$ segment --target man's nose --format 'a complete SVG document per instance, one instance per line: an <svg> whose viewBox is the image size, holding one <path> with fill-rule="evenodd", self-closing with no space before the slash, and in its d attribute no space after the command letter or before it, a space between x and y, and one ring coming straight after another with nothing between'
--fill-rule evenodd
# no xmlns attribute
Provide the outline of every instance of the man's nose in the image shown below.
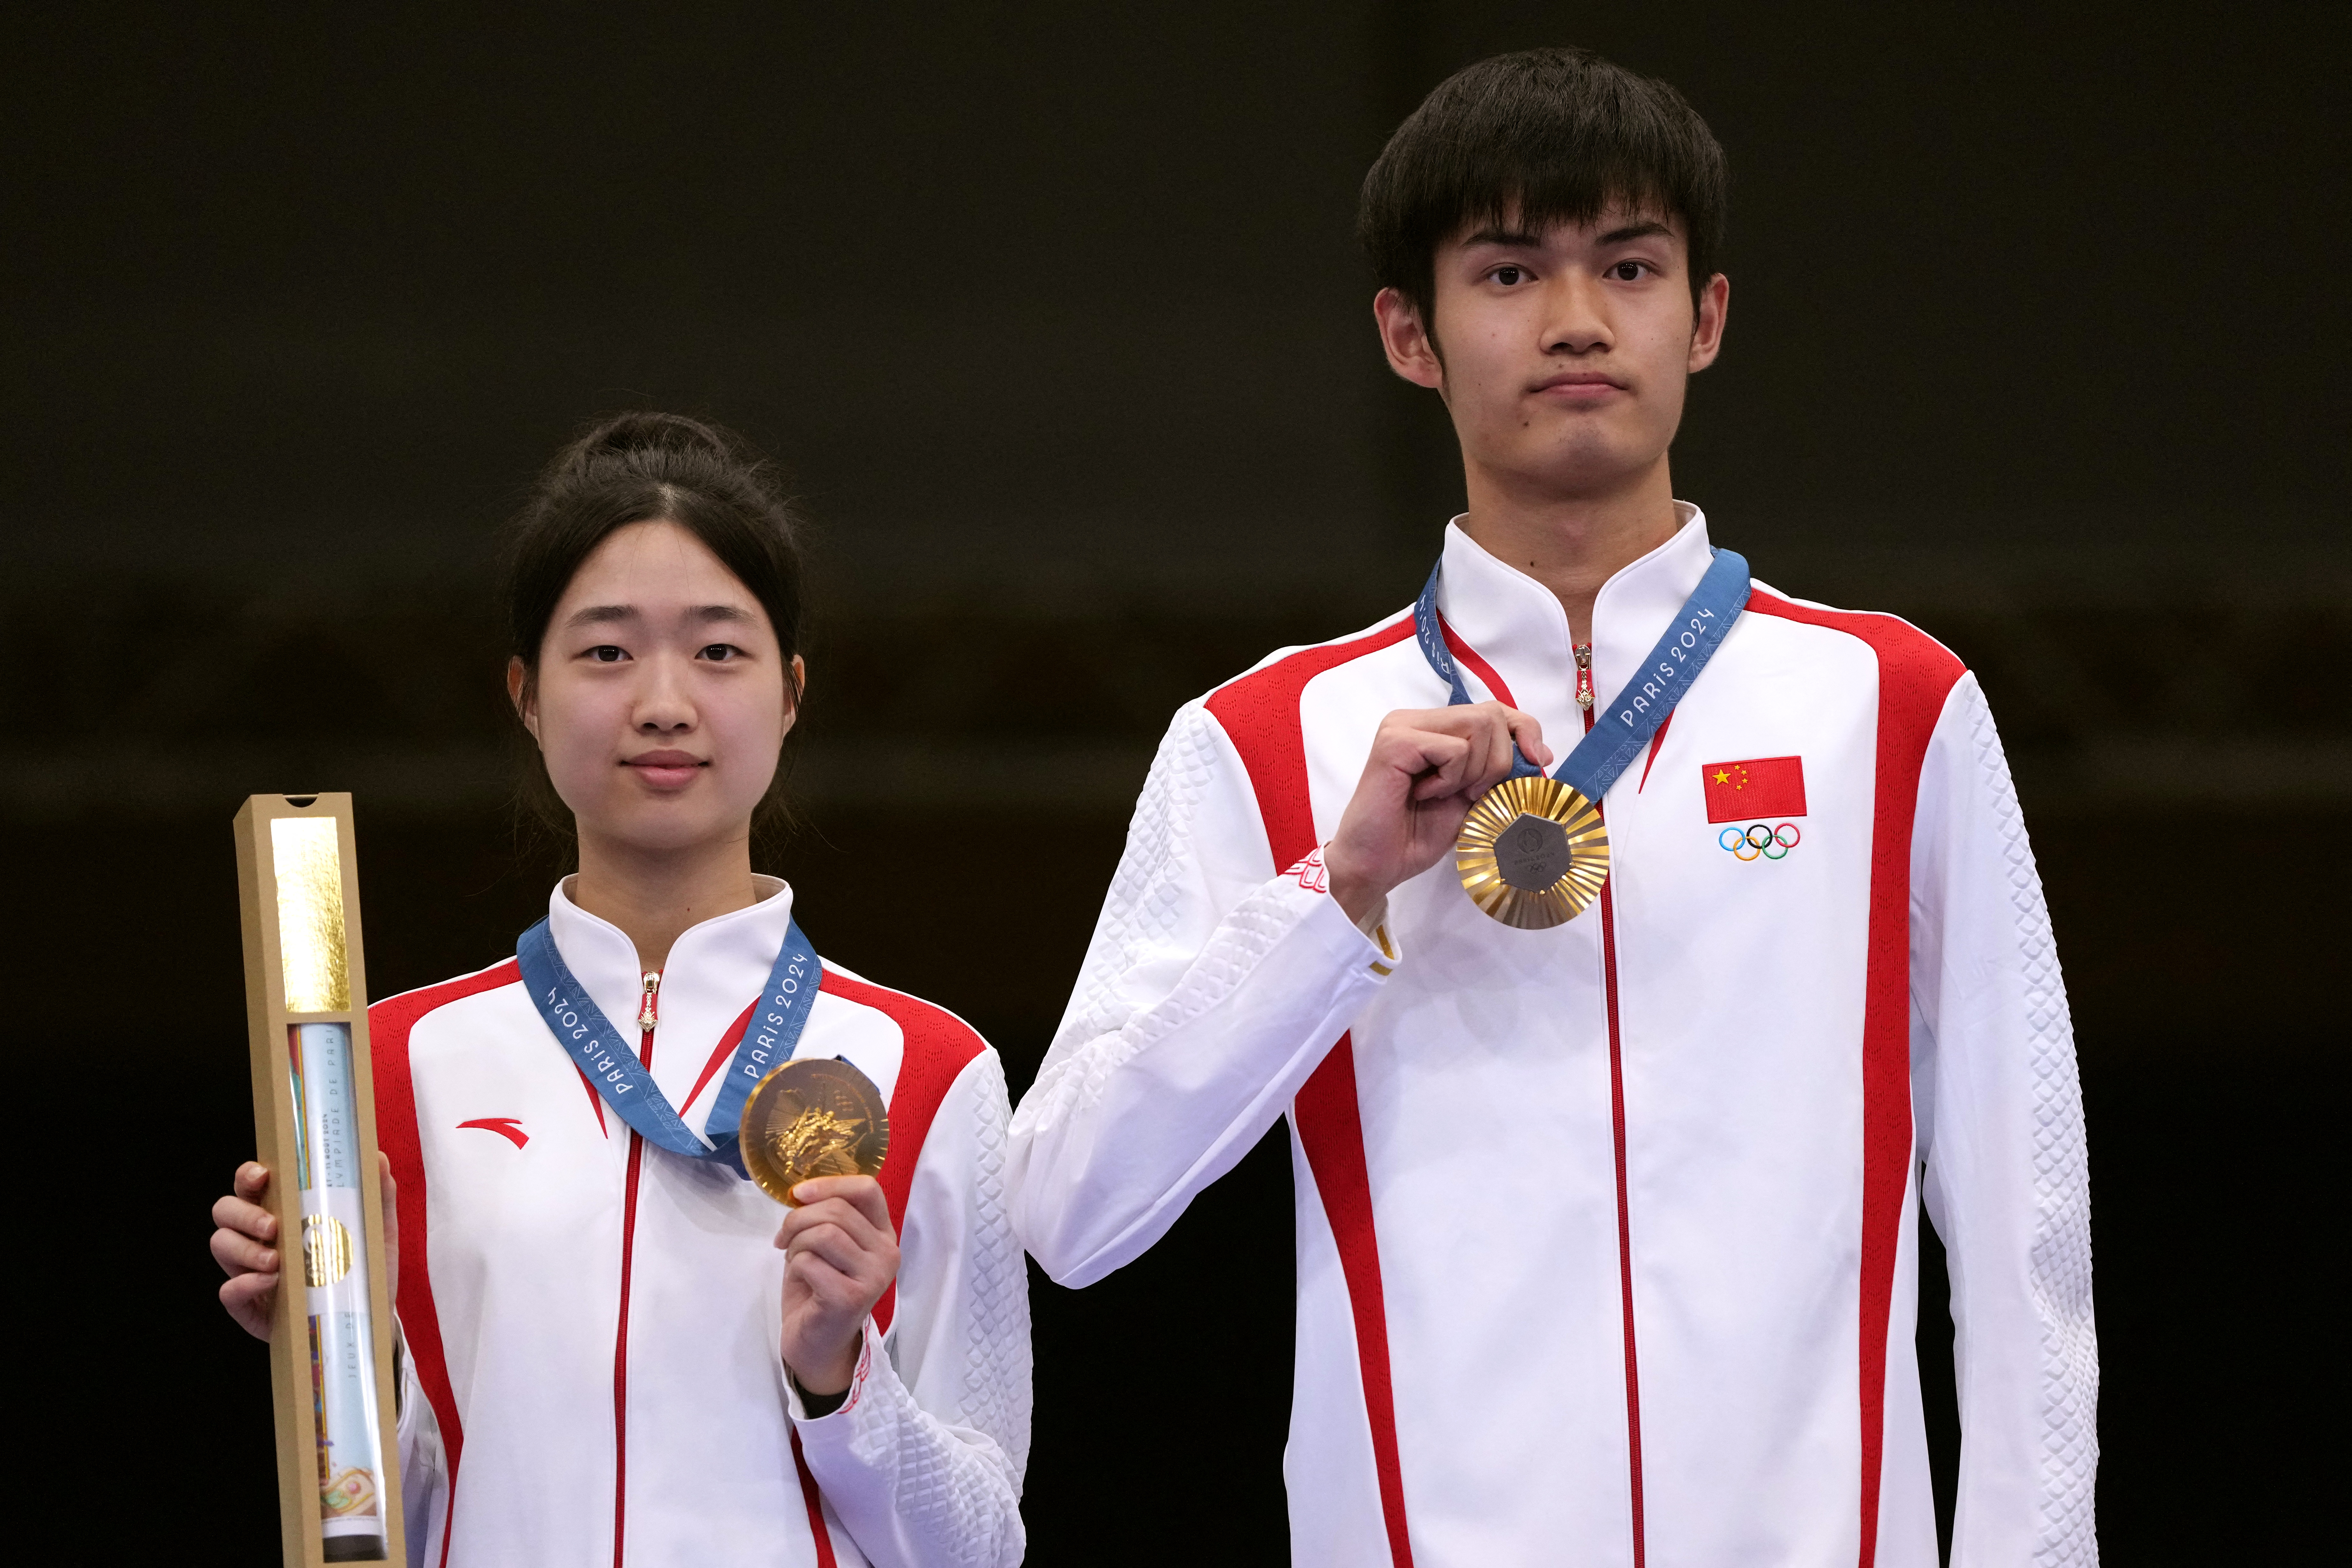
<svg viewBox="0 0 2352 1568"><path fill-rule="evenodd" d="M1605 292L1595 280L1570 268L1551 280L1547 289L1542 348L1545 353L1585 353L1610 347L1613 340L1606 307Z"/></svg>

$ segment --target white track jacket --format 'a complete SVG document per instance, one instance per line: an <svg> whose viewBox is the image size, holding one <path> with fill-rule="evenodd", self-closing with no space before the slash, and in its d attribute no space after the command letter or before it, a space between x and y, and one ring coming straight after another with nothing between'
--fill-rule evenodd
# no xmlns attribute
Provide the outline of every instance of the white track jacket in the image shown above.
<svg viewBox="0 0 2352 1568"><path fill-rule="evenodd" d="M1018 1502L1031 1426L1026 1267L1008 1228L1003 1180L1006 1092L997 1055L950 1014L827 965L797 1052L848 1058L887 1097L892 1140L880 1177L901 1242L900 1274L868 1321L856 1383L841 1408L808 1419L780 1359L782 1208L730 1170L649 1146L600 1100L530 1004L512 962L375 1005L370 1011L379 1135L399 1184L399 1316L406 1351L399 1448L412 1563L453 1568L713 1568L717 1564L1010 1566L1024 1555ZM639 1054L688 1126L701 1129L785 933L793 893L765 878L762 901L689 929L672 948ZM625 1030L643 1000L634 946L619 929L573 906L560 885L551 900L550 930L565 962L607 1016Z"/></svg>
<svg viewBox="0 0 2352 1568"><path fill-rule="evenodd" d="M1971 1568L2095 1563L2095 1384L2084 1137L2071 1028L2045 907L2003 753L1978 683L1948 650L1896 617L1825 609L1760 586L1709 666L1604 802L1614 869L1596 906L1551 931L1507 929L1471 904L1448 858L1396 889L1371 940L1326 894L1319 863L1385 713L1447 703L1403 613L1342 641L1282 652L1180 711L1154 763L1068 1013L1011 1131L1013 1228L1055 1280L1084 1286L1138 1257L1286 1110L1294 1150L1298 1310L1287 1479L1294 1562L1310 1565L1585 1563L1599 1568L1934 1567L1937 1548L1915 1350L1916 1216L1922 1194L1951 1261L1964 1441L1953 1561ZM1472 693L1528 710L1561 754L1582 734L1569 624L1553 594L1448 529L1440 610ZM1675 537L1607 582L1595 607L1592 683L1604 704L1633 677L1709 563L1705 521L1689 507Z"/></svg>

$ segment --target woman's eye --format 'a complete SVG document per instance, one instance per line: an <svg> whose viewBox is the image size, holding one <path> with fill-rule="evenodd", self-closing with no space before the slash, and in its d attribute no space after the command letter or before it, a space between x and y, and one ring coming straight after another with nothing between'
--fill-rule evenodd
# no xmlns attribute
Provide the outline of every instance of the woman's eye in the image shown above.
<svg viewBox="0 0 2352 1568"><path fill-rule="evenodd" d="M1496 282L1507 287L1515 286L1525 280L1526 275L1524 268L1510 264L1495 269L1491 275Z"/></svg>
<svg viewBox="0 0 2352 1568"><path fill-rule="evenodd" d="M618 662L625 658L625 651L614 645L599 645L588 650L587 657L597 662L610 663Z"/></svg>
<svg viewBox="0 0 2352 1568"><path fill-rule="evenodd" d="M716 662L726 662L737 656L740 651L730 645L719 644L712 644L701 650L701 657Z"/></svg>

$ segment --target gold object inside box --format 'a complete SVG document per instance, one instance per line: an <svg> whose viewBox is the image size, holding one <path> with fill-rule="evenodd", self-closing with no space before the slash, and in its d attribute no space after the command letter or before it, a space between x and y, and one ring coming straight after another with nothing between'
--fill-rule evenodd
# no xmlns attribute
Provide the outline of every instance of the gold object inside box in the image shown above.
<svg viewBox="0 0 2352 1568"><path fill-rule="evenodd" d="M283 816L270 822L282 978L287 1011L294 1013L341 1013L352 1007L339 826L333 816L307 817Z"/></svg>

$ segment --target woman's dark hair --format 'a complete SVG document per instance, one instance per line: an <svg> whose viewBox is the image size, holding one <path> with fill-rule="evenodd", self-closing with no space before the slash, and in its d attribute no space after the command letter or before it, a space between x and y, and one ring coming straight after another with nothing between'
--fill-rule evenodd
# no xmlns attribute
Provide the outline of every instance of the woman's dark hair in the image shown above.
<svg viewBox="0 0 2352 1568"><path fill-rule="evenodd" d="M1670 84L1628 71L1583 48L1552 47L1492 57L1465 68L1442 82L1396 131L1363 182L1357 231L1381 286L1399 289L1426 324L1432 323L1434 259L1438 247L1467 228L1507 223L1531 233L1559 222L1590 223L1615 202L1682 220L1695 306L1717 268L1727 224L1727 173L1724 152L1702 119Z"/></svg>
<svg viewBox="0 0 2352 1568"><path fill-rule="evenodd" d="M555 609L583 563L612 532L634 523L664 520L689 531L744 585L765 611L778 641L794 708L802 695L788 663L801 648L803 633L801 521L782 489L778 471L740 437L722 427L677 415L642 410L608 416L587 428L547 466L509 529L502 598L511 653L524 665L526 689L536 681L541 649ZM545 826L568 836L572 823L535 753L524 773L523 806ZM782 766L754 816L759 828L780 826L786 818Z"/></svg>

